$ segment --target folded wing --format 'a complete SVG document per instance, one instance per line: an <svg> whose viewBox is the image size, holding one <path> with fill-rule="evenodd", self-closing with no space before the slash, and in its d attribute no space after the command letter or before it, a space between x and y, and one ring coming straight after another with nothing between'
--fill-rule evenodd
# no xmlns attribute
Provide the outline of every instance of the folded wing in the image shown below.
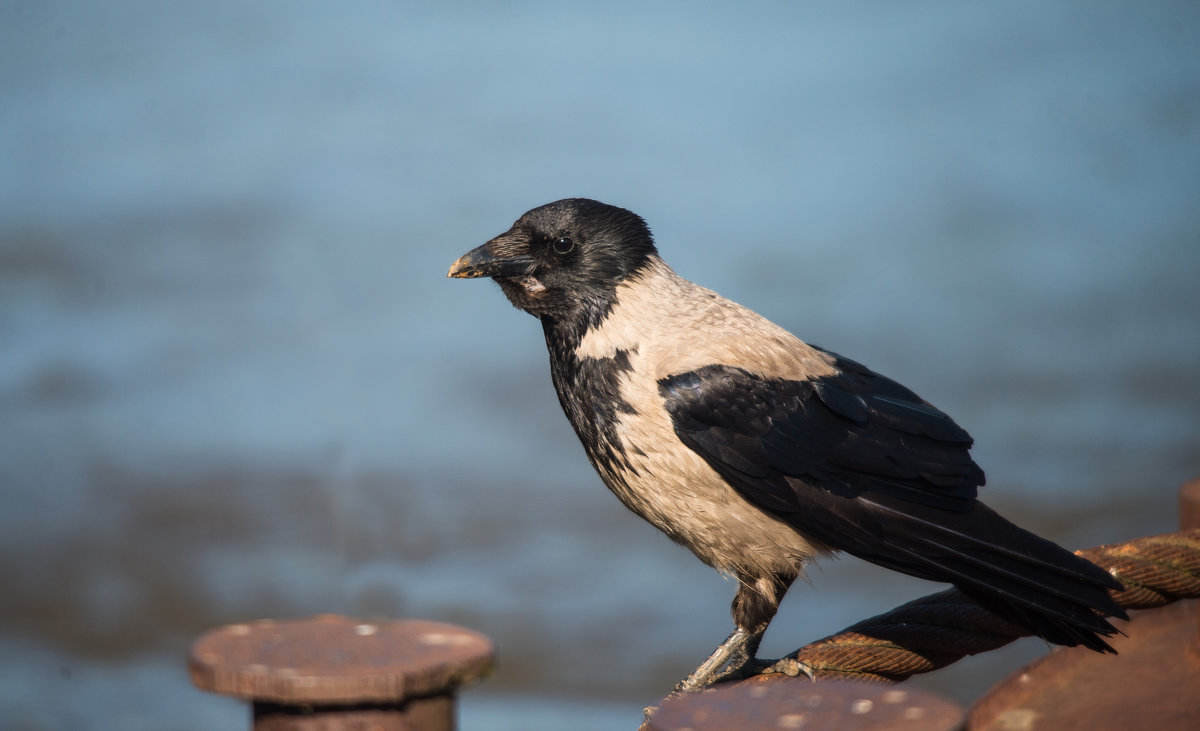
<svg viewBox="0 0 1200 731"><path fill-rule="evenodd" d="M985 475L968 454L972 441L966 431L911 391L853 361L837 359L838 375L796 380L766 378L736 367L715 364L659 380L659 390L678 436L750 502L790 523L800 533L879 565L925 579L952 583L984 606L1055 643L1110 650L1102 637L1116 632L1101 614L1124 616L1107 592L1120 585L1101 569L1054 544L1017 527L975 499Z"/></svg>

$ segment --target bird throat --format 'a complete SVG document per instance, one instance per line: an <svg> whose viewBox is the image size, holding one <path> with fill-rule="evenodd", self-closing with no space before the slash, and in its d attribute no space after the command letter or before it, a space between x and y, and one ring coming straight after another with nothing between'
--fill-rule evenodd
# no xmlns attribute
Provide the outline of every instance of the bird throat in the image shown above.
<svg viewBox="0 0 1200 731"><path fill-rule="evenodd" d="M533 297L538 297L545 293L546 287L540 280L532 276L528 275L511 278L513 282L523 288L527 295Z"/></svg>
<svg viewBox="0 0 1200 731"><path fill-rule="evenodd" d="M522 275L511 277L496 277L495 280L511 303L518 308L536 316L540 318L551 305L548 298L549 290L540 279L531 275Z"/></svg>
<svg viewBox="0 0 1200 731"><path fill-rule="evenodd" d="M593 465L604 475L615 475L621 468L632 469L626 458L625 447L617 434L617 423L622 415L635 413L633 407L622 397L620 384L626 374L632 370L631 355L636 354L636 347L630 351L620 350L608 358L579 357L575 351L578 339L570 337L566 338L549 323L542 320L551 357L551 375L561 406L581 441Z"/></svg>

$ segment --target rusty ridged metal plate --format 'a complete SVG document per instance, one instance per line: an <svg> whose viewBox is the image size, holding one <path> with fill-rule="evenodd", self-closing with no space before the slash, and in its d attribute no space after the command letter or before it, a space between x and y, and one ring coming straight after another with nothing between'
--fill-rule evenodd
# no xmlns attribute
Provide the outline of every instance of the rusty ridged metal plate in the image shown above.
<svg viewBox="0 0 1200 731"><path fill-rule="evenodd" d="M806 678L774 677L766 679L753 679L666 701L642 727L642 731L726 731L730 729L745 731L792 729L837 729L841 731L951 731L961 727L965 712L960 706L931 692L903 686L859 683L836 680L812 681Z"/></svg>
<svg viewBox="0 0 1200 731"><path fill-rule="evenodd" d="M1200 601L1189 599L1165 607L1132 613L1132 622L1115 622L1125 635L1110 640L1119 655L1104 655L1079 648L1062 648L1034 662L1003 681L975 704L968 718L967 728L978 731L1035 731L1145 729L1160 731L1182 731L1200 728L1200 633L1197 626Z"/></svg>
<svg viewBox="0 0 1200 731"><path fill-rule="evenodd" d="M463 684L484 677L494 666L495 647L486 636L457 626L422 620L371 622L333 615L291 620L265 620L226 626L204 635L193 644L188 668L193 682L200 689L241 698L285 704L326 704L396 703L406 699L449 692Z"/></svg>

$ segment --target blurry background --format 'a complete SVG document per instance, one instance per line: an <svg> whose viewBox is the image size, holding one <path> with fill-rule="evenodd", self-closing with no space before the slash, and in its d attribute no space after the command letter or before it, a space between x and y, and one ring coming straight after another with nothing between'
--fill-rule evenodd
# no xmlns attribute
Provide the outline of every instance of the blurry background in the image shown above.
<svg viewBox="0 0 1200 731"><path fill-rule="evenodd" d="M538 323L510 307L493 283L446 280L448 264L537 204L579 194L630 208L648 218L665 258L681 273L771 317L806 339L865 362L937 403L976 436L990 504L1071 548L1174 529L1176 486L1200 472L1200 8L1195 2L856 3L740 3L735 11L687 3L555 3L0 1L0 577L0 714L8 728L242 729L244 707L190 688L185 649L197 634L225 622L326 612L434 618L482 629L500 643L500 672L463 698L463 729L634 728L642 712L726 636L733 586L625 511L592 473L553 396ZM876 570L850 558L824 562L790 594L763 650L777 655L937 587ZM967 701L1046 646L1030 640L916 681Z"/></svg>

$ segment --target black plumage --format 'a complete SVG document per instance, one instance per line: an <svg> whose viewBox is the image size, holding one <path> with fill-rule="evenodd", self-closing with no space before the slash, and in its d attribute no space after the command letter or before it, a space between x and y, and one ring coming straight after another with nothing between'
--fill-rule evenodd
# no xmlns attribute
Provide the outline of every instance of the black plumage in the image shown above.
<svg viewBox="0 0 1200 731"><path fill-rule="evenodd" d="M554 383L561 405L580 438L592 464L604 474L614 474L621 470L634 470L624 457L626 448L615 432L620 414L635 414L636 410L620 394L620 377L632 369L629 351L619 350L611 357L601 358L587 357L577 358L564 349L553 349L551 370ZM579 408L577 401L563 396L571 393L586 393L592 397L586 408Z"/></svg>
<svg viewBox="0 0 1200 731"><path fill-rule="evenodd" d="M626 505L714 567L739 578L733 607L736 632L680 687L689 690L738 671L752 656L785 591L814 556L838 550L919 578L952 583L987 608L1052 642L1112 651L1104 638L1116 632L1105 616L1125 616L1107 592L1120 586L1113 577L1085 560L1010 523L976 499L985 474L970 457L971 436L946 415L908 389L858 363L803 342L755 313L679 277L661 261L644 220L628 211L586 199L568 199L530 210L504 233L460 258L449 271L452 277L493 277L513 304L541 320L559 401L603 481Z"/></svg>
<svg viewBox="0 0 1200 731"><path fill-rule="evenodd" d="M1055 643L1111 650L1100 634L1111 634L1111 626L1091 608L1112 605L1105 589L1118 587L1105 571L1041 538L1010 523L975 499L985 475L969 456L971 437L948 417L900 385L844 358L838 360L844 371L836 377L799 381L767 380L727 366L712 366L660 380L660 389L678 437L701 456L748 500L822 543L884 567L931 581L948 581L996 613Z"/></svg>

